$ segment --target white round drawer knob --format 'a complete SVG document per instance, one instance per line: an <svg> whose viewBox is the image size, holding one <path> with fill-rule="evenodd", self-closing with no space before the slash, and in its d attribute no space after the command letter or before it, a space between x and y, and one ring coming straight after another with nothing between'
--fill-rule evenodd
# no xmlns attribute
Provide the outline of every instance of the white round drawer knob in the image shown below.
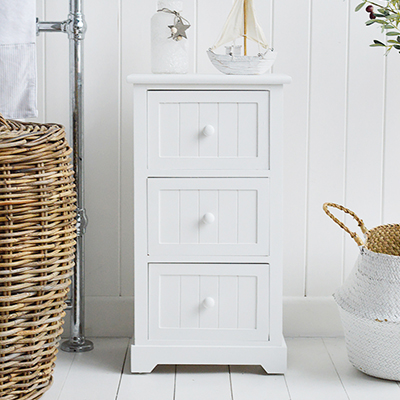
<svg viewBox="0 0 400 400"><path fill-rule="evenodd" d="M212 297L208 297L204 299L202 303L203 307L208 309L214 307L215 305L215 301Z"/></svg>
<svg viewBox="0 0 400 400"><path fill-rule="evenodd" d="M215 132L215 128L211 125L206 125L203 129L202 131L203 135L207 137L212 136Z"/></svg>
<svg viewBox="0 0 400 400"><path fill-rule="evenodd" d="M212 224L215 220L215 216L211 213L209 212L205 214L204 215L202 219L202 221L206 224Z"/></svg>

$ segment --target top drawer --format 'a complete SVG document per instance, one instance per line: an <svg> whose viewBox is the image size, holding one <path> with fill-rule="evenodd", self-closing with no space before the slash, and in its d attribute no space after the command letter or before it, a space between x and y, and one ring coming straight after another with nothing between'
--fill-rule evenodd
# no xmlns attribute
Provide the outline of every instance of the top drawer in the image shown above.
<svg viewBox="0 0 400 400"><path fill-rule="evenodd" d="M269 91L219 91L170 90L166 91L150 90L148 94L148 162L149 168L163 169L246 170L264 170L269 169Z"/></svg>

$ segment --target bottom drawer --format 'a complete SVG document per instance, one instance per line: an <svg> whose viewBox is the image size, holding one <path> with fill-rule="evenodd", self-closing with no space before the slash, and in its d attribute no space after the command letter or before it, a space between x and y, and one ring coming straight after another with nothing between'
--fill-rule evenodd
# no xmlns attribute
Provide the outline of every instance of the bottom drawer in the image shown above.
<svg viewBox="0 0 400 400"><path fill-rule="evenodd" d="M269 341L270 300L269 269L269 264L203 264L194 263L180 264L155 264L149 264L149 340L198 340Z"/></svg>

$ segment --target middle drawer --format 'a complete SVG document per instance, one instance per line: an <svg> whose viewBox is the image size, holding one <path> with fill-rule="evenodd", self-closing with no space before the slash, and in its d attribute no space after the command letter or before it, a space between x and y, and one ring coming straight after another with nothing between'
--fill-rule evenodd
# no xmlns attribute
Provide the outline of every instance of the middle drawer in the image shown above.
<svg viewBox="0 0 400 400"><path fill-rule="evenodd" d="M269 255L269 178L148 178L148 255L219 255L223 256L236 255Z"/></svg>

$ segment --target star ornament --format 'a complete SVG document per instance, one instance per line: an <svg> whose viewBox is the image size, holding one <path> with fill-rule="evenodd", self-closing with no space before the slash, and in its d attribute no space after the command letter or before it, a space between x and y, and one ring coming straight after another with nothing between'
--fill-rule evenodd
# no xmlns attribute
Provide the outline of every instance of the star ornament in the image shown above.
<svg viewBox="0 0 400 400"><path fill-rule="evenodd" d="M190 24L186 25L180 20L178 20L174 25L170 25L168 26L171 30L171 36L168 38L171 38L176 41L182 40L182 38L186 38L187 40L186 32L185 32L190 26Z"/></svg>

